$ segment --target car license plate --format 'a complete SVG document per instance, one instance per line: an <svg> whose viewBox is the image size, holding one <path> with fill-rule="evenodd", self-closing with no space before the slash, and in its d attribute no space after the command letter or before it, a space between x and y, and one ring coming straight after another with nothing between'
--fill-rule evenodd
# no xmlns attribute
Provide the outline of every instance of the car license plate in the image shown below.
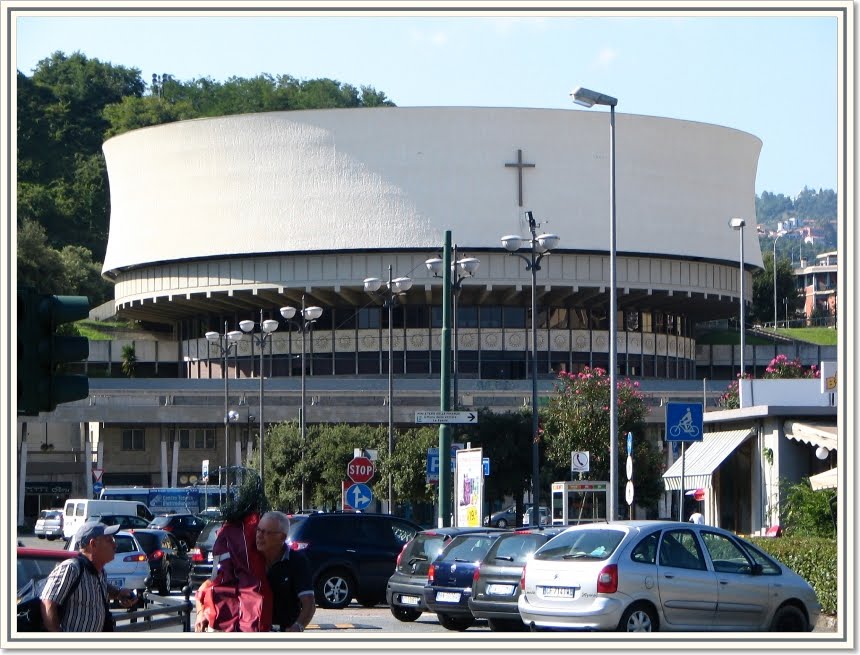
<svg viewBox="0 0 860 655"><path fill-rule="evenodd" d="M571 598L574 596L574 588L568 587L542 587L541 590L543 597Z"/></svg>
<svg viewBox="0 0 860 655"><path fill-rule="evenodd" d="M419 605L420 601L419 597L407 595L400 595L400 602L405 605L411 605L415 606Z"/></svg>
<svg viewBox="0 0 860 655"><path fill-rule="evenodd" d="M108 584L115 587L122 588L124 585L124 578L109 578L108 580Z"/></svg>
<svg viewBox="0 0 860 655"><path fill-rule="evenodd" d="M461 594L456 592L437 592L436 597L436 601L441 602L449 602L456 603L460 602Z"/></svg>
<svg viewBox="0 0 860 655"><path fill-rule="evenodd" d="M213 554L211 551L208 553L207 560L210 564L211 563L214 561L213 558Z"/></svg>
<svg viewBox="0 0 860 655"><path fill-rule="evenodd" d="M515 585L509 584L489 584L487 587L487 595L495 595L510 596L514 594L515 589Z"/></svg>

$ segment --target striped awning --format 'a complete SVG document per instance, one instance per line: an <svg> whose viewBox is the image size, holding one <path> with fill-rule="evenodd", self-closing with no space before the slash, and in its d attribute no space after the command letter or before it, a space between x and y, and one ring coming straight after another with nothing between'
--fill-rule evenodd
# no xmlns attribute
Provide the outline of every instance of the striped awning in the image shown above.
<svg viewBox="0 0 860 655"><path fill-rule="evenodd" d="M837 488L837 468L834 468L814 475L809 478L812 489L815 490Z"/></svg>
<svg viewBox="0 0 860 655"><path fill-rule="evenodd" d="M812 423L808 423L796 421L786 421L783 426L785 436L796 441L808 444L815 447L824 447L832 451L837 450L837 429L835 425Z"/></svg>
<svg viewBox="0 0 860 655"><path fill-rule="evenodd" d="M682 463L684 471L683 489L712 488L712 475L716 468L740 446L749 437L754 433L753 427L745 429L704 433L702 442L696 442L686 448L683 462L680 456L663 475L665 488L669 491L681 489Z"/></svg>

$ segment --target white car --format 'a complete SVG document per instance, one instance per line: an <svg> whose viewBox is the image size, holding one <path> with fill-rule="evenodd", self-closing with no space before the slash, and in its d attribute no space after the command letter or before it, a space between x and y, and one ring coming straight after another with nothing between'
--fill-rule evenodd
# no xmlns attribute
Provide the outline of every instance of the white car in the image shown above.
<svg viewBox="0 0 860 655"><path fill-rule="evenodd" d="M145 590L145 580L150 574L150 566L148 557L137 540L131 532L119 531L114 536L117 545L116 554L113 560L104 566L109 584L119 587L123 587L140 591ZM79 550L79 544L72 538L67 545L67 550L74 551Z"/></svg>
<svg viewBox="0 0 860 655"><path fill-rule="evenodd" d="M640 631L812 631L821 609L813 588L801 577L757 547L727 531L712 526L668 521L620 521L572 526L539 548L523 569L518 607L522 621L534 630L549 629Z"/></svg>
<svg viewBox="0 0 860 655"><path fill-rule="evenodd" d="M52 540L63 537L63 508L42 510L34 526L34 533L38 538Z"/></svg>

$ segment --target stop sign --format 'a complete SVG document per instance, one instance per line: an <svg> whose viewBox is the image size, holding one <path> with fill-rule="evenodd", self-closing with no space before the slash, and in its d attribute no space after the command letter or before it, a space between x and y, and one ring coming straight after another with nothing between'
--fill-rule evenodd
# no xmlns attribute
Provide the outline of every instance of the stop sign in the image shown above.
<svg viewBox="0 0 860 655"><path fill-rule="evenodd" d="M372 461L365 457L355 457L348 463L347 473L348 477L355 483L365 483L372 479L374 472L374 466Z"/></svg>

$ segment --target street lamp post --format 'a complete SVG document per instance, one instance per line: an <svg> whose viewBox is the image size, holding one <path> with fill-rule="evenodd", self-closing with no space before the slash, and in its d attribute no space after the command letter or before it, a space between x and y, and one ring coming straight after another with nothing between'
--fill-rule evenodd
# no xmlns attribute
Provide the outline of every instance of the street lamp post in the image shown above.
<svg viewBox="0 0 860 655"><path fill-rule="evenodd" d="M260 427L259 442L259 474L262 488L264 489L264 453L265 433L264 410L264 353L266 340L272 333L278 329L278 320L263 320L263 310L260 308L260 334L256 336L253 332L256 325L254 321L246 320L240 321L239 325L242 332L250 334L255 344L259 345L260 353L259 382L259 423Z"/></svg>
<svg viewBox="0 0 860 655"><path fill-rule="evenodd" d="M393 408L393 344L392 311L399 296L404 294L412 287L412 280L408 277L400 277L392 280L392 266L388 265L388 280L386 289L382 291L382 280L378 278L365 278L364 283L364 289L369 294L382 297L384 301L384 306L388 311L388 464L389 471L388 480L388 506L389 514L393 514L394 504L393 477L391 466L394 447Z"/></svg>
<svg viewBox="0 0 860 655"><path fill-rule="evenodd" d="M778 233L773 242L773 260L772 264L773 268L774 315L774 332L777 328L777 270L776 247L776 244L779 238L783 236L784 233Z"/></svg>
<svg viewBox="0 0 860 655"><path fill-rule="evenodd" d="M609 253L610 261L609 356L610 396L610 472L608 507L608 520L614 520L617 510L617 500L618 418L617 381L617 286L616 281L617 259L616 236L616 203L615 110L618 100L613 97L581 87L579 87L570 94L576 104L590 108L595 105L610 106L610 247Z"/></svg>
<svg viewBox="0 0 860 655"><path fill-rule="evenodd" d="M224 393L224 407L225 467L226 485L229 491L229 423L238 420L238 413L229 409L229 384L228 357L231 350L243 336L243 332L236 330L228 332L228 322L224 321L224 334L213 331L206 332L205 337L208 341L218 347L220 355L223 359Z"/></svg>
<svg viewBox="0 0 860 655"><path fill-rule="evenodd" d="M453 403L454 407L459 406L458 391L458 324L457 311L459 295L462 288L462 283L465 278L473 276L480 265L480 260L473 257L467 257L457 260L457 249L456 244L453 249L453 256L454 262L451 266L452 272L452 277L450 282L453 293L452 306L453 340L452 377ZM444 264L442 259L437 257L426 260L425 264L434 277L441 278ZM462 275L458 270L462 271Z"/></svg>
<svg viewBox="0 0 860 655"><path fill-rule="evenodd" d="M745 220L741 218L732 218L729 222L729 226L734 230L739 232L740 250L739 279L740 312L740 372L738 388L739 405L740 409L744 407L743 387L743 382L745 371L745 365L744 361L745 353L745 311L744 288L744 234Z"/></svg>
<svg viewBox="0 0 860 655"><path fill-rule="evenodd" d="M540 485L538 396L537 391L537 324L536 277L541 261L559 243L559 237L554 234L536 234L537 224L531 211L527 211L526 216L531 234L531 238L528 242L531 249L527 256L517 252L525 240L517 235L506 235L501 238L501 242L510 254L522 258L526 263L526 269L531 272L531 300L532 364L531 368L532 386L532 502L533 512L539 512Z"/></svg>
<svg viewBox="0 0 860 655"><path fill-rule="evenodd" d="M313 323L322 316L323 309L317 306L305 307L305 295L302 295L301 320L294 320L296 313L296 308L291 306L280 307L280 313L287 322L297 327L302 335L302 347L300 363L301 367L301 389L300 412L300 436L302 447L302 460L304 460L306 432L306 426L305 407L306 403L305 368L305 335L312 329ZM306 506L306 490L304 470L302 474L301 497L301 509L304 510Z"/></svg>

